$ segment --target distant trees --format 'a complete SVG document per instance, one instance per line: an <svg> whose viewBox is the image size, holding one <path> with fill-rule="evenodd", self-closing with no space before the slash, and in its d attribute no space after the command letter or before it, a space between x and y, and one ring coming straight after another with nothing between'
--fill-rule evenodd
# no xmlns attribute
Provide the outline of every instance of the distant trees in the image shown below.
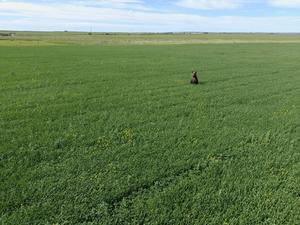
<svg viewBox="0 0 300 225"><path fill-rule="evenodd" d="M8 33L0 33L0 36L5 37L14 37L16 34L12 32Z"/></svg>

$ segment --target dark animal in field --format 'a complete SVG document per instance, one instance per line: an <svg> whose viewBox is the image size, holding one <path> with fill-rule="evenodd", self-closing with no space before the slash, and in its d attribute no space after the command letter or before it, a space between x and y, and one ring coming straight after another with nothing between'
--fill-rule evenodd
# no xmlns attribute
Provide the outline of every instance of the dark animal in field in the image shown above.
<svg viewBox="0 0 300 225"><path fill-rule="evenodd" d="M192 78L190 83L193 84L199 84L199 81L197 76L197 72L195 71L193 71L192 74Z"/></svg>

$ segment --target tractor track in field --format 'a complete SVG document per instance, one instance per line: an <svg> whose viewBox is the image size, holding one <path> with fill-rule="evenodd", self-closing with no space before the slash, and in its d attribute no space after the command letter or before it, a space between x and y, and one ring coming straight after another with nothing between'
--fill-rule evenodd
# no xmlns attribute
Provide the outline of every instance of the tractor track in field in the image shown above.
<svg viewBox="0 0 300 225"><path fill-rule="evenodd" d="M183 169L179 170L172 174L167 174L159 179L154 180L150 182L142 184L136 187L134 187L119 195L107 202L110 207L110 212L113 216L114 213L120 206L123 201L128 201L132 200L142 194L149 193L153 191L158 191L160 192L176 182L180 179L184 179L193 174L201 174L210 167L213 163L218 162L223 162L229 160L234 160L236 155L216 155L211 158L215 159L207 159L197 163L195 163Z"/></svg>
<svg viewBox="0 0 300 225"><path fill-rule="evenodd" d="M116 196L113 200L106 202L111 206L111 210L112 212L117 208L118 208L122 201L132 199L143 193L149 192L153 189L157 187L158 189L162 189L166 188L171 184L175 182L178 178L183 178L187 176L191 173L196 171L196 165L191 165L191 166L184 169L178 171L174 174L170 176L165 176L160 179L155 180L151 182L142 184L139 186L130 189L118 196ZM206 167L205 168L201 168L203 171ZM197 170L200 171L202 170Z"/></svg>

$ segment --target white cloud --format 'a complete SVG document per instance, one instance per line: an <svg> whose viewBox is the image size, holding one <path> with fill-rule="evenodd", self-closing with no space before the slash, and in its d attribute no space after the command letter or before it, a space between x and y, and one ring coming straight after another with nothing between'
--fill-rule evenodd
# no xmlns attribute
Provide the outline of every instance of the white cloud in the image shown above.
<svg viewBox="0 0 300 225"><path fill-rule="evenodd" d="M227 32L300 32L300 17L284 16L279 17L275 16L264 17L246 16L203 16L196 14L190 14L174 12L170 13L161 13L157 11L148 11L135 9L121 8L115 8L107 6L96 7L88 5L69 3L58 3L54 4L48 3L33 3L4 1L0 1L0 30L6 29L9 30L65 30L88 31L92 26L94 31L112 31L135 32L155 32L178 31L204 31Z"/></svg>
<svg viewBox="0 0 300 225"><path fill-rule="evenodd" d="M140 0L97 0L99 1L95 0L93 1L97 2L95 1L99 2L103 2L116 3L123 3L127 4L130 3L134 3L138 4L137 3L141 4L143 2Z"/></svg>
<svg viewBox="0 0 300 225"><path fill-rule="evenodd" d="M88 6L103 7L122 8L134 9L145 10L150 10L150 8L146 7L143 1L141 0L70 0L67 2L65 0L65 4L67 3L71 4L75 5Z"/></svg>
<svg viewBox="0 0 300 225"><path fill-rule="evenodd" d="M180 0L176 2L176 5L183 7L197 9L207 9L205 10L212 9L230 9L237 8L240 6L241 2L240 0Z"/></svg>
<svg viewBox="0 0 300 225"><path fill-rule="evenodd" d="M300 0L269 0L269 3L274 6L279 7L300 7Z"/></svg>

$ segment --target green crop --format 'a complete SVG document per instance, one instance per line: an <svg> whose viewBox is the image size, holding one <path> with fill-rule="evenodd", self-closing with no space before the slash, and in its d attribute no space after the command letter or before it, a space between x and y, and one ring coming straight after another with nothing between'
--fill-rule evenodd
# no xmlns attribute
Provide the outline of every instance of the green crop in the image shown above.
<svg viewBox="0 0 300 225"><path fill-rule="evenodd" d="M300 44L270 44L169 45L124 45L116 46L48 45L0 46L0 224L152 224L213 224L217 225L242 224L299 224L300 195L299 130ZM195 86L189 84L192 70L197 70L201 85Z"/></svg>

